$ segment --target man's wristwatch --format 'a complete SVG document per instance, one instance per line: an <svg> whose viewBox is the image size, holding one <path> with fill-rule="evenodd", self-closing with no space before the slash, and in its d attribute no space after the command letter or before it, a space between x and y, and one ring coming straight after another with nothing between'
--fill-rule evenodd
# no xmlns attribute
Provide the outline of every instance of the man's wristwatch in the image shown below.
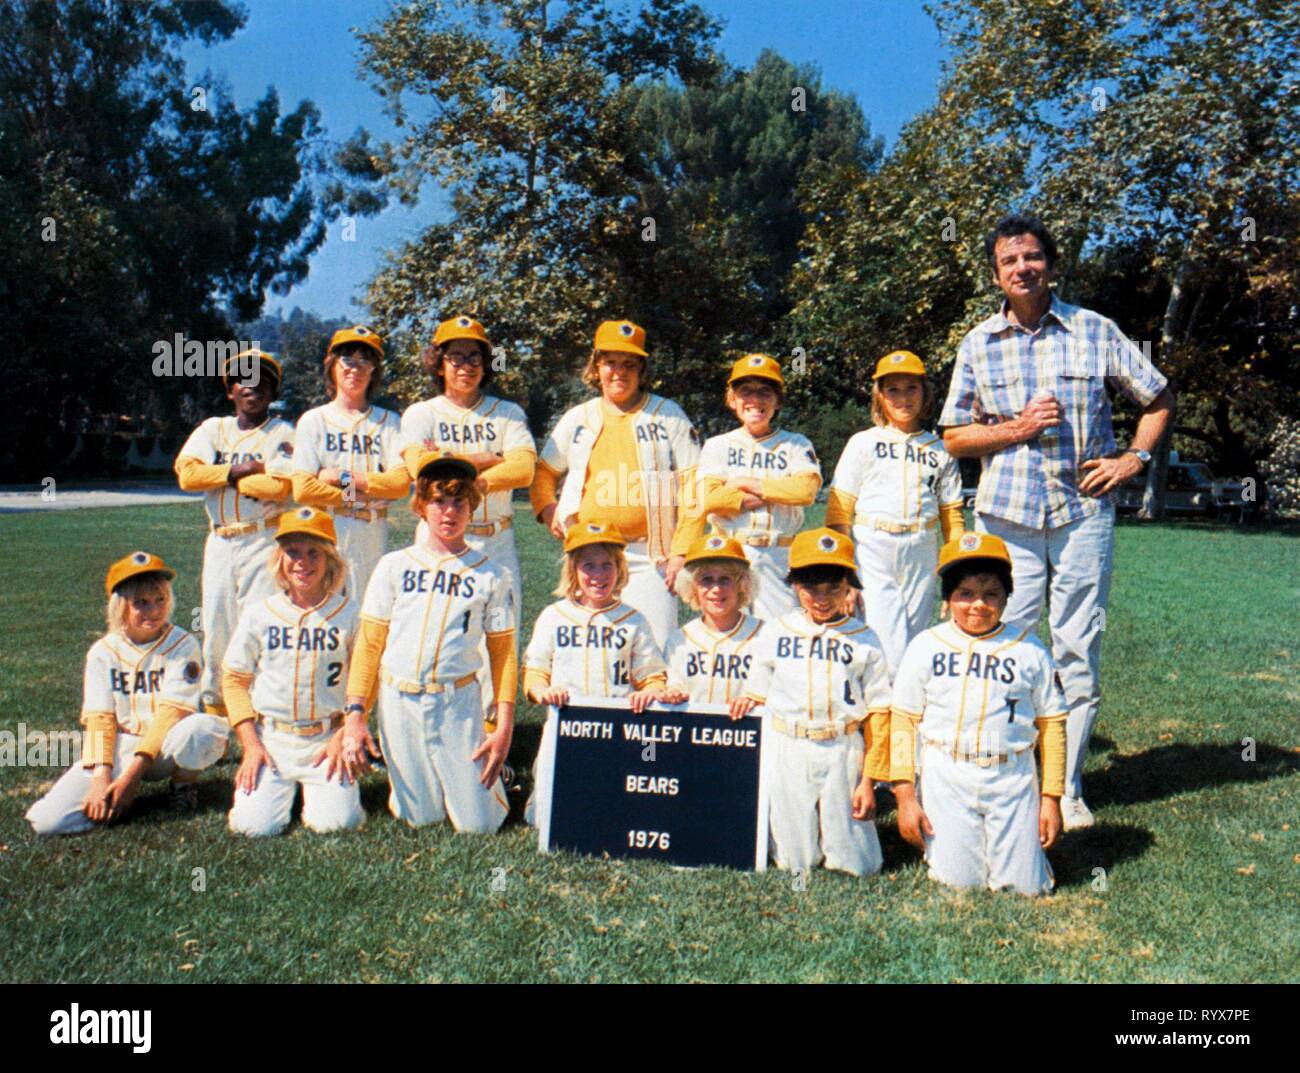
<svg viewBox="0 0 1300 1073"><path fill-rule="evenodd" d="M1151 453L1142 449L1128 448L1124 453L1132 453L1136 455L1143 466L1144 470L1150 464L1152 457Z"/></svg>
<svg viewBox="0 0 1300 1073"><path fill-rule="evenodd" d="M344 709L345 714L349 715L354 714L364 714L365 710L363 705L358 703L353 703L347 705Z"/></svg>

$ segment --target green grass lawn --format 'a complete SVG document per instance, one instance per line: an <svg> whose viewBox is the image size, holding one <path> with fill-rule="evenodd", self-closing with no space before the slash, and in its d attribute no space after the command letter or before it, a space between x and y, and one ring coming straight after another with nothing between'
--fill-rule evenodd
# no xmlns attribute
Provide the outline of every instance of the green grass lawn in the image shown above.
<svg viewBox="0 0 1300 1073"><path fill-rule="evenodd" d="M445 825L413 832L387 815L385 779L374 773L362 787L369 821L359 834L316 837L295 824L285 837L255 843L225 830L234 768L227 762L204 775L198 816L171 813L163 785L146 785L129 823L81 837L37 841L21 814L59 772L49 768L0 769L0 979L7 981L1294 981L1300 978L1300 626L1300 541L1288 533L1186 525L1120 526L1105 650L1105 702L1090 761L1085 793L1099 820L1095 829L1069 834L1050 856L1060 885L1050 899L947 891L927 879L918 854L899 840L889 812L879 823L887 870L865 881L818 871L801 892L786 873L679 872L660 864L538 855L534 833L519 823L520 801L502 834L457 836ZM0 729L71 729L77 724L84 653L103 628L102 574L110 561L140 546L157 552L179 569L175 620L188 628L196 605L204 520L198 505L4 516L0 568ZM548 603L558 549L522 509L518 514L527 623ZM540 740L540 711L524 705L511 762L526 770ZM411 516L401 511L395 541L410 540ZM1255 760L1242 760L1244 738L1254 740Z"/></svg>

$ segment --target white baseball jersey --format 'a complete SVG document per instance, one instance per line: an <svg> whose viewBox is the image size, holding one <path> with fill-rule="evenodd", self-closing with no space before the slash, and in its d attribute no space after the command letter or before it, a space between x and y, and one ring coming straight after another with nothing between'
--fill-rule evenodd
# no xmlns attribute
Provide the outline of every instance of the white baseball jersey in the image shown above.
<svg viewBox="0 0 1300 1073"><path fill-rule="evenodd" d="M1005 623L981 638L967 635L951 622L943 622L913 638L904 655L893 691L893 708L920 720L918 732L922 740L952 754L1018 753L1034 746L1038 736L1036 717L1064 717L1067 711L1049 652L1033 632L1010 629Z"/></svg>
<svg viewBox="0 0 1300 1073"><path fill-rule="evenodd" d="M551 688L568 690L576 694L599 697L623 697L635 691L637 683L666 670L647 620L638 610L620 602L606 609L592 610L567 598L551 604L539 615L524 656L524 668L549 673Z"/></svg>
<svg viewBox="0 0 1300 1073"><path fill-rule="evenodd" d="M241 617L224 657L224 669L254 675L251 696L256 713L279 720L295 722L325 720L345 707L348 664L357 632L359 609L357 601L335 593L313 609L301 609L282 592L250 606Z"/></svg>
<svg viewBox="0 0 1300 1073"><path fill-rule="evenodd" d="M672 633L667 646L668 686L670 691L688 693L692 703L727 703L743 694L753 658L756 640L762 625L759 620L749 615L742 614L736 626L725 634L716 632L699 616Z"/></svg>
<svg viewBox="0 0 1300 1073"><path fill-rule="evenodd" d="M316 475L323 468L371 473L392 471L404 465L400 456L400 417L394 412L374 405L355 417L331 403L306 411L299 420L296 434L294 471ZM351 505L359 508L387 506L390 501L385 499L370 500L359 494Z"/></svg>
<svg viewBox="0 0 1300 1073"><path fill-rule="evenodd" d="M924 431L908 434L891 427L873 427L857 433L847 441L836 468L830 487L856 498L856 520L880 517L900 523L927 523L938 518L939 507L962 501L961 478L957 462L944 450L942 438L933 432Z"/></svg>
<svg viewBox="0 0 1300 1073"><path fill-rule="evenodd" d="M775 479L790 477L805 473L814 473L821 477L820 465L811 442L803 435L787 430L778 430L757 440L741 427L726 434L710 438L703 446L697 468L697 484L705 477ZM759 534L774 531L781 536L794 536L802 527L804 512L802 507L779 504L766 504L757 509L730 516L709 514L708 520L717 530L729 534Z"/></svg>
<svg viewBox="0 0 1300 1073"><path fill-rule="evenodd" d="M890 708L890 682L883 651L874 633L861 620L846 616L818 626L801 610L764 623L757 639L745 694L761 701L770 712L787 720L848 722L866 719L869 712Z"/></svg>
<svg viewBox="0 0 1300 1073"><path fill-rule="evenodd" d="M453 680L481 671L484 660L480 643L484 633L502 633L513 629L515 617L513 588L506 569L469 547L460 553L440 555L425 547L415 545L384 555L372 575L361 608L362 616L390 626L381 666L396 679L424 684Z"/></svg>
<svg viewBox="0 0 1300 1073"><path fill-rule="evenodd" d="M254 429L240 429L234 416L209 418L200 424L189 437L179 452L180 457L192 457L207 465L221 465L252 460L262 461L268 475L288 478L292 475L295 444L295 431L293 426L278 418L270 418ZM256 521L279 513L284 509L281 502L240 495L232 486L205 492L205 509L212 526L224 526Z"/></svg>
<svg viewBox="0 0 1300 1073"><path fill-rule="evenodd" d="M85 670L82 718L94 713L113 713L121 731L142 737L162 702L190 711L198 710L201 667L201 646L196 638L180 627L169 623L158 639L146 645L137 645L120 633L110 633L99 639L88 652Z"/></svg>
<svg viewBox="0 0 1300 1073"><path fill-rule="evenodd" d="M510 450L526 449L536 453L536 446L523 410L514 403L484 394L472 409L462 408L443 394L416 403L406 409L401 417L400 450L416 445L431 449L445 449L461 454L494 453L503 455ZM494 491L486 496L471 518L473 525L512 518L511 490Z"/></svg>

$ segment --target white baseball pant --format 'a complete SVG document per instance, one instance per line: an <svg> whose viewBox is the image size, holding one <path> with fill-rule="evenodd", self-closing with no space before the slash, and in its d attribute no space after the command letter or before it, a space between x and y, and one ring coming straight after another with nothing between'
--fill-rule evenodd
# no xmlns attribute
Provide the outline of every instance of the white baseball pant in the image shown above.
<svg viewBox="0 0 1300 1073"><path fill-rule="evenodd" d="M311 830L322 833L359 828L365 821L358 783L343 784L337 771L333 779L326 779L326 763L315 764L316 757L329 739L328 733L310 737L292 735L261 724L256 731L276 767L264 766L252 793L236 789L228 823L233 832L254 837L277 835L287 829L299 785L303 794L302 822Z"/></svg>
<svg viewBox="0 0 1300 1073"><path fill-rule="evenodd" d="M647 542L641 541L626 545L625 554L629 576L628 584L621 594L622 601L640 612L646 619L660 653L666 648L668 638L678 625L678 608L676 596L667 589L662 569L649 559Z"/></svg>
<svg viewBox="0 0 1300 1073"><path fill-rule="evenodd" d="M986 887L991 890L1011 889L1030 896L1051 892L1054 885L1053 873L1040 843L1038 828L1040 796L1033 748L1021 751L1004 764L984 766L969 760L954 760L948 752L932 744L923 748L918 798L935 832L926 841L925 857L931 878L952 887Z"/></svg>
<svg viewBox="0 0 1300 1073"><path fill-rule="evenodd" d="M751 574L757 585L757 595L751 607L752 616L762 621L772 621L799 608L798 600L792 587L786 584L785 579L789 569L789 547L760 547L745 545L744 551L750 564Z"/></svg>
<svg viewBox="0 0 1300 1073"><path fill-rule="evenodd" d="M196 772L213 765L224 753L230 728L224 718L192 712L172 727L164 738L159 754L144 772L143 780L156 781L169 778L179 771ZM48 835L84 833L99 825L87 818L83 810L84 802L92 784L93 769L84 767L79 761L68 768L51 789L27 810L26 817L37 834ZM133 759L141 738L118 730L116 735L112 777L117 778Z"/></svg>
<svg viewBox="0 0 1300 1073"><path fill-rule="evenodd" d="M368 582L379 561L386 552L388 525L386 518L369 521L336 514L333 518L338 539L336 549L348 568L344 592L359 603L363 600Z"/></svg>
<svg viewBox="0 0 1300 1073"><path fill-rule="evenodd" d="M1068 708L1066 795L1082 797L1082 775L1090 737L1100 709L1100 655L1112 572L1115 516L1113 505L1107 504L1097 513L1052 529L1031 529L989 515L977 514L976 529L1002 537L1013 559L1013 591L1002 619L1013 629L1038 628L1044 596L1048 601L1052 653Z"/></svg>
<svg viewBox="0 0 1300 1073"><path fill-rule="evenodd" d="M532 768L534 788L526 803L524 817L529 826L537 826L537 816L542 802L549 802L553 785L551 778L553 772L555 745L555 717L548 707L548 713L543 729L539 749Z"/></svg>
<svg viewBox="0 0 1300 1073"><path fill-rule="evenodd" d="M824 859L826 868L861 876L880 872L883 858L874 822L853 819L852 796L862 772L864 745L860 732L825 740L798 739L769 727L763 738L769 769L770 805L770 828L777 867L806 873Z"/></svg>
<svg viewBox="0 0 1300 1073"><path fill-rule="evenodd" d="M895 674L909 641L932 624L937 586L938 539L934 529L897 534L875 529L872 525L855 524L852 529L866 622L880 639L891 678Z"/></svg>
<svg viewBox="0 0 1300 1073"><path fill-rule="evenodd" d="M245 608L256 601L275 595L277 589L269 567L269 561L275 545L273 525L269 531L261 531L233 537L221 537L210 531L206 541L201 581L201 606L203 665L201 685L201 699L204 710L224 715L225 708L221 685L222 661L240 616Z"/></svg>
<svg viewBox="0 0 1300 1073"><path fill-rule="evenodd" d="M406 694L385 683L379 691L378 722L380 741L390 781L389 809L394 816L418 827L450 819L457 831L488 833L498 830L509 812L504 783L498 778L490 788L479 782L486 760L471 761L471 755L485 739L480 694L472 685L435 694Z"/></svg>

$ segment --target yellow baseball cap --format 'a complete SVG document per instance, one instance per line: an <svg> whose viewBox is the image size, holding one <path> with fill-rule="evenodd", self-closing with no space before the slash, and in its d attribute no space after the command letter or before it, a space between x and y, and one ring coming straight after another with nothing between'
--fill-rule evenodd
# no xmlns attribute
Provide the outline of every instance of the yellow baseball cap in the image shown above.
<svg viewBox="0 0 1300 1073"><path fill-rule="evenodd" d="M304 506L281 514L275 536L278 541L296 535L306 535L325 540L332 544L337 544L337 534L332 518L326 512L310 507Z"/></svg>
<svg viewBox="0 0 1300 1073"><path fill-rule="evenodd" d="M729 386L740 380L753 378L771 381L784 389L784 381L779 363L768 355L754 353L744 356L734 363L727 382Z"/></svg>
<svg viewBox="0 0 1300 1073"><path fill-rule="evenodd" d="M646 334L644 329L630 321L604 321L595 332L594 348L598 350L628 352L644 357L649 357L646 348Z"/></svg>
<svg viewBox="0 0 1300 1073"><path fill-rule="evenodd" d="M596 523L578 523L569 528L565 535L564 550L568 554L582 547L594 544L612 544L623 548L627 542L617 527L611 523Z"/></svg>
<svg viewBox="0 0 1300 1073"><path fill-rule="evenodd" d="M740 543L733 538L714 533L699 537L691 544L685 555L685 565L700 561L718 559L729 559L748 564L748 560Z"/></svg>
<svg viewBox="0 0 1300 1073"><path fill-rule="evenodd" d="M847 536L825 527L803 531L795 536L790 547L789 562L790 569L824 565L844 567L856 573L853 541Z"/></svg>
<svg viewBox="0 0 1300 1073"><path fill-rule="evenodd" d="M1004 541L997 536L985 533L967 532L945 544L940 550L936 573L942 576L948 568L957 563L974 559L987 559L1001 562L1011 567L1012 561Z"/></svg>
<svg viewBox="0 0 1300 1073"><path fill-rule="evenodd" d="M176 577L176 572L171 568L158 556L142 551L135 551L112 564L107 572L105 586L106 594L111 596L116 588L130 578L149 573L160 573L169 581Z"/></svg>
<svg viewBox="0 0 1300 1073"><path fill-rule="evenodd" d="M224 387L229 390L231 383L231 377L243 363L242 359L251 356L257 359L261 368L260 376L269 374L276 384L277 393L282 381L282 368L278 361L271 355L258 349L250 348L239 353L227 363L223 371L221 379Z"/></svg>
<svg viewBox="0 0 1300 1073"><path fill-rule="evenodd" d="M434 478L463 478L470 481L476 480L478 476L478 469L469 459L456 453L440 449L422 451L416 459L413 471L414 477L426 476ZM433 472L426 473L426 469Z"/></svg>
<svg viewBox="0 0 1300 1073"><path fill-rule="evenodd" d="M327 350L327 354L342 345L355 342L362 343L376 352L379 361L382 361L384 355L382 339L378 334L365 326L357 325L352 327L338 330L332 336Z"/></svg>
<svg viewBox="0 0 1300 1073"><path fill-rule="evenodd" d="M909 351L903 350L897 350L885 355L878 362L872 379L877 380L887 375L896 374L906 374L920 376L925 376L926 372L922 361L919 356Z"/></svg>
<svg viewBox="0 0 1300 1073"><path fill-rule="evenodd" d="M438 326L433 339L434 345L439 346L457 339L465 339L479 341L491 349L490 341L482 324L471 317L461 315L441 322Z"/></svg>

